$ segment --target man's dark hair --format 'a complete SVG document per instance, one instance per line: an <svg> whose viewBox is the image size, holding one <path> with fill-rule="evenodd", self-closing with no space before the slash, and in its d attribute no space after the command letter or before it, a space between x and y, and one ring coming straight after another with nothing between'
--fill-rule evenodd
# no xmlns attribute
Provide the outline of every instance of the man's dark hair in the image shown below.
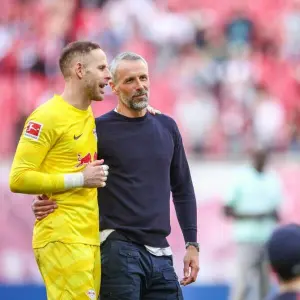
<svg viewBox="0 0 300 300"><path fill-rule="evenodd" d="M62 73L65 78L71 75L69 71L70 69L70 63L73 58L77 55L84 55L89 53L93 50L97 49L101 49L101 47L96 43L91 42L87 41L76 41L71 43L70 43L65 47L64 48L61 55L59 59L59 63L60 69Z"/></svg>

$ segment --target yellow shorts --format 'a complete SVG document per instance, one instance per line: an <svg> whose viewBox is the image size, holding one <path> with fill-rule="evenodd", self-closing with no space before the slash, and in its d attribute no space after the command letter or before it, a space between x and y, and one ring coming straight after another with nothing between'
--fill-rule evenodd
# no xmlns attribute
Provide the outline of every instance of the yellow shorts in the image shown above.
<svg viewBox="0 0 300 300"><path fill-rule="evenodd" d="M47 293L47 300L71 300L98 299L100 288L101 275L100 254L100 248L101 247L83 244L65 244L61 242L50 242L45 247L33 249L37 263L45 284Z"/></svg>

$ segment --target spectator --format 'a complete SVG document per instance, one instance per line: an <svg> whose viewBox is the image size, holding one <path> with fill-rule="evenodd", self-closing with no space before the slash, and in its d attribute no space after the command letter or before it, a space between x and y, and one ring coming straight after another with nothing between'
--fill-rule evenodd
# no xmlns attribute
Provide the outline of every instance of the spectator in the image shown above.
<svg viewBox="0 0 300 300"><path fill-rule="evenodd" d="M300 295L300 226L297 224L288 224L277 229L272 235L267 244L267 251L271 266L279 281L279 293L271 300L295 300L299 299Z"/></svg>
<svg viewBox="0 0 300 300"><path fill-rule="evenodd" d="M247 13L244 9L240 9L234 10L230 19L226 25L225 28L225 35L226 35L229 46L245 46L249 45L253 42L254 34L254 24L252 20L248 17Z"/></svg>
<svg viewBox="0 0 300 300"><path fill-rule="evenodd" d="M283 108L281 104L278 99L274 98L269 92L267 88L263 85L259 85L257 89L257 99L254 107L253 114L253 125L254 135L257 142L267 147L271 147L272 149L276 149L281 146L280 144L283 133L285 117Z"/></svg>
<svg viewBox="0 0 300 300"><path fill-rule="evenodd" d="M210 143L210 137L213 127L216 122L218 112L217 101L209 91L204 89L202 90L198 88L197 92L194 94L192 91L191 95L186 95L183 99L179 99L176 105L176 114L187 136L191 149L196 153L202 153L210 149L209 141Z"/></svg>
<svg viewBox="0 0 300 300"><path fill-rule="evenodd" d="M246 300L244 299L259 300L264 299L268 293L269 287L269 274L267 264L267 260L264 254L264 247L265 243L270 236L278 220L278 212L282 199L282 195L280 182L276 175L267 170L267 163L269 158L269 154L266 150L260 149L255 149L252 153L252 165L247 167L239 174L236 182L224 208L225 215L233 219L234 239L237 245L237 269L236 280L233 287L232 296L232 300ZM256 285L256 279L259 279Z"/></svg>
<svg viewBox="0 0 300 300"><path fill-rule="evenodd" d="M282 40L283 38L282 47L282 51L284 56L288 59L295 60L299 61L300 55L300 38L299 34L300 28L300 0L293 0L292 3L291 9L286 12L283 16L282 33Z"/></svg>

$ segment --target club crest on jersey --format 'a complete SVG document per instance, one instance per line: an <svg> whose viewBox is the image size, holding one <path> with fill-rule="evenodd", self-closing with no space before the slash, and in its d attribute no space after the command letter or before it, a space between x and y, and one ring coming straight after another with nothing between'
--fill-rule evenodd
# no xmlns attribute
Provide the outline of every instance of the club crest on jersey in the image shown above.
<svg viewBox="0 0 300 300"><path fill-rule="evenodd" d="M93 129L93 133L97 142L98 142L98 139L96 129Z"/></svg>
<svg viewBox="0 0 300 300"><path fill-rule="evenodd" d="M89 298L89 299L93 300L96 299L96 294L95 290L91 289L89 289L86 293Z"/></svg>
<svg viewBox="0 0 300 300"><path fill-rule="evenodd" d="M43 124L37 122L31 121L30 120L26 127L24 134L24 136L25 136L32 139L37 140L39 139L40 134L42 130Z"/></svg>
<svg viewBox="0 0 300 300"><path fill-rule="evenodd" d="M80 154L77 155L78 165L77 163L76 167L80 167L88 164L97 159L97 153L95 152L93 156L93 158L91 154L92 153L89 153L84 156L83 156Z"/></svg>

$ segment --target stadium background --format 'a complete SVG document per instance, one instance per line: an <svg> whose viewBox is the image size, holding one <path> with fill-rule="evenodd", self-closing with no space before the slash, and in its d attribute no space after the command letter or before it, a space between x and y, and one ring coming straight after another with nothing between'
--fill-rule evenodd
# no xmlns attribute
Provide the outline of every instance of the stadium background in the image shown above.
<svg viewBox="0 0 300 300"><path fill-rule="evenodd" d="M63 86L57 63L61 49L68 42L79 39L98 41L108 55L109 60L118 53L125 50L137 52L148 60L151 74L151 105L176 119L182 132L191 167L198 203L199 240L201 244L201 269L197 284L183 289L187 300L198 299L225 300L234 274L234 248L230 223L222 217L221 207L238 167L246 162L249 148L255 144L266 144L274 150L272 166L277 169L283 181L285 198L281 214L284 222L299 220L300 210L299 160L300 136L300 2L289 0L253 0L249 1L229 0L74 0L1 0L0 27L0 159L0 299L45 299L43 287L31 249L31 237L34 218L31 212L31 197L11 194L7 184L11 159L26 117L36 106L45 101L55 92L59 93ZM173 209L172 214L172 233L169 239L174 251L176 270L182 276L183 241ZM108 89L105 101L93 107L96 116L114 108L116 102Z"/></svg>

